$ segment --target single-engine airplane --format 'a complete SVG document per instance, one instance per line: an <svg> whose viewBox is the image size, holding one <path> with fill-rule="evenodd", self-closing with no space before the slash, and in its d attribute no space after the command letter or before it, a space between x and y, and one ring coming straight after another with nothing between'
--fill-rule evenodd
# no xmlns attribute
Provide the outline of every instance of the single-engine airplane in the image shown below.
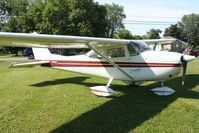
<svg viewBox="0 0 199 133"><path fill-rule="evenodd" d="M180 53L169 52L165 51L153 51L146 43L156 42L173 41L173 39L163 39L141 40L108 39L108 38L85 37L57 35L37 34L12 33L0 32L0 46L16 46L33 47L33 51L35 59L34 62L21 63L17 64L13 64L9 67L16 67L33 66L37 65L46 66L58 69L103 77L109 79L108 83L104 86L98 86L90 87L91 91L95 94L99 96L111 96L115 94L113 89L110 88L112 80L120 80L124 82L129 85L135 85L141 82L148 81L157 81L161 83L161 87L151 89L155 94L164 96L173 94L175 91L168 87L163 85L164 82L176 76L180 71L181 66L183 66L182 84L184 84L186 70L188 61L192 61L195 57L188 55L184 55ZM67 56L58 55L50 53L49 48L89 48L92 50L85 54L85 55Z"/></svg>

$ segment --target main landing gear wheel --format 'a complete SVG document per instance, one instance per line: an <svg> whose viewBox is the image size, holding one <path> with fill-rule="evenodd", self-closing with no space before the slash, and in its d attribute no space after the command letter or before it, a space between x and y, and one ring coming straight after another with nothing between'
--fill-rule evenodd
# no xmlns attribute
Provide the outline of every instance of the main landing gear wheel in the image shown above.
<svg viewBox="0 0 199 133"><path fill-rule="evenodd" d="M155 94L159 96L168 96L172 95L175 91L169 87L163 85L163 82L161 82L161 86L159 87L157 87L150 90Z"/></svg>
<svg viewBox="0 0 199 133"><path fill-rule="evenodd" d="M98 96L103 97L107 97L114 96L115 95L115 91L110 88L107 86L93 86L95 87L90 87L91 92Z"/></svg>
<svg viewBox="0 0 199 133"><path fill-rule="evenodd" d="M104 97L108 97L113 96L115 95L115 91L109 87L113 79L109 79L109 80L106 86L98 86L90 87L91 92L98 96Z"/></svg>

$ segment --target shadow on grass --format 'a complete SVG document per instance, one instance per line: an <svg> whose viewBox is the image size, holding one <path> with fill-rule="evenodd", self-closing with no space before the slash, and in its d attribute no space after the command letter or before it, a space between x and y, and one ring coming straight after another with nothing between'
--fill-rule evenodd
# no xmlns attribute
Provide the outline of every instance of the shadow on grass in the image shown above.
<svg viewBox="0 0 199 133"><path fill-rule="evenodd" d="M191 90L199 84L198 79L199 79L199 75L190 74L186 76L186 82L185 86L181 86L181 77L175 78L167 82L167 85L176 90L176 92L174 95L166 97L160 97L153 94L148 90L155 87L159 84L156 83L145 86L135 87L134 88L126 86L120 85L112 85L112 88L115 88L116 91L121 91L124 95L119 96L114 98L110 101L104 104L103 105L83 114L77 118L73 120L68 123L65 123L59 127L50 132L52 133L67 132L115 132L119 133L128 132L133 129L137 127L146 121L150 119L159 113L163 110L170 104L178 98L182 97L185 98L192 98L199 99L199 93ZM53 81L48 81L41 83L33 85L38 87L52 85L69 83L75 83L88 86L96 85L96 83L86 83L82 82L89 77L77 77L79 78L60 79Z"/></svg>
<svg viewBox="0 0 199 133"><path fill-rule="evenodd" d="M31 85L32 86L38 87L42 87L55 85L68 84L66 83L75 84L79 84L87 86L91 83L84 83L85 80L91 77L73 77L71 78L57 79L49 81L46 81L38 83Z"/></svg>
<svg viewBox="0 0 199 133"><path fill-rule="evenodd" d="M44 87L56 85L67 84L78 84L84 86L92 87L93 86L98 86L103 85L105 84L96 83L84 82L85 80L90 78L91 77L82 76L80 77L75 77L69 78L57 79L49 81L40 82L40 83L33 84L30 86L39 87Z"/></svg>

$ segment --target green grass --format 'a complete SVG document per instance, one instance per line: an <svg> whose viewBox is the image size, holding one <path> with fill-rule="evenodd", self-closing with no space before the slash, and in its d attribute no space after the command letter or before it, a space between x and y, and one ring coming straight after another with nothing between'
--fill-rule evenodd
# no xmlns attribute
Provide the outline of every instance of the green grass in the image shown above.
<svg viewBox="0 0 199 133"><path fill-rule="evenodd" d="M185 86L181 86L181 74L177 77L165 83L172 88L175 88L176 92L174 95L166 97L160 97L155 95L150 92L150 89L158 85L157 83L146 83L138 87L131 87L125 86L121 81L114 81L112 86L116 91L116 96L111 98L106 98L98 97L91 93L87 87L104 84L108 81L102 78L94 77L47 68L39 67L31 68L9 69L6 67L10 64L7 62L0 62L0 132L51 132L92 132L112 132L116 133L133 132L158 132L162 133L171 132L192 133L199 131L199 58L189 64L186 79Z"/></svg>

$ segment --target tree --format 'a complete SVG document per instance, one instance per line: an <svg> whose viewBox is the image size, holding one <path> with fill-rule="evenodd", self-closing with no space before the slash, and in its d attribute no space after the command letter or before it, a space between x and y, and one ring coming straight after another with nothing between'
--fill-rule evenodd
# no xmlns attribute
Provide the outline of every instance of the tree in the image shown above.
<svg viewBox="0 0 199 133"><path fill-rule="evenodd" d="M150 29L144 37L144 38L149 39L159 39L160 37L160 33L163 32L159 29Z"/></svg>
<svg viewBox="0 0 199 133"><path fill-rule="evenodd" d="M125 13L124 15L123 6L120 6L115 4L109 5L111 4L105 4L105 5L107 12L106 18L108 23L106 29L106 37L112 38L114 34L118 32L121 28L124 28L124 26L122 22L122 20L126 17Z"/></svg>
<svg viewBox="0 0 199 133"><path fill-rule="evenodd" d="M18 56L18 55L20 52L21 51L25 49L24 47L14 47L8 46L10 47L4 47L7 52L7 53L14 54L16 55L14 56Z"/></svg>
<svg viewBox="0 0 199 133"><path fill-rule="evenodd" d="M182 29L177 25L179 24L176 24L172 25L170 27L166 28L164 35L165 36L171 36L178 39L185 41L187 41L186 38L185 34L184 34Z"/></svg>
<svg viewBox="0 0 199 133"><path fill-rule="evenodd" d="M33 16L37 15L35 14L30 14L28 13L31 2L30 4L29 0L16 0L18 1L10 0L2 0L0 3L0 22L1 26L0 30L2 31L11 32L32 32L32 31L35 27L34 23L33 22ZM19 51L23 50L25 48L17 47L6 47L6 51L7 49L10 53L18 55ZM39 1L40 0L35 0L35 2Z"/></svg>
<svg viewBox="0 0 199 133"><path fill-rule="evenodd" d="M66 1L58 0L49 0L45 2L40 1L44 4L44 5L41 11L41 15L39 11L38 14L40 14L40 18L42 18L37 22L35 27L37 32L39 33L48 34L67 34L68 32L69 18L68 20L69 12L69 6L67 2ZM29 8L31 9L30 14L34 14L36 12L40 2L36 3L32 3L34 4ZM34 22L38 20L36 19L35 19Z"/></svg>
<svg viewBox="0 0 199 133"><path fill-rule="evenodd" d="M133 39L138 40L142 40L143 38L143 37L139 35L135 35L134 34Z"/></svg>
<svg viewBox="0 0 199 133"><path fill-rule="evenodd" d="M68 16L70 24L69 25L69 33L73 35L90 36L101 37L105 37L106 25L107 25L106 18L106 10L104 6L100 5L97 3L93 2L93 0L70 0L66 3L70 4L68 5L69 9L69 16Z"/></svg>
<svg viewBox="0 0 199 133"><path fill-rule="evenodd" d="M1 25L4 27L1 27L1 31L18 32L25 32L24 23L26 18L25 15L27 11L29 4L28 0L19 0L15 1L11 0L2 0L0 3L0 7Z"/></svg>
<svg viewBox="0 0 199 133"><path fill-rule="evenodd" d="M33 32L35 29L39 33L52 34L73 35L88 36L105 37L106 29L107 25L106 14L106 10L104 5L100 5L92 0L34 0L20 0L16 1L10 0L2 0L0 3L0 9L1 23L0 27L1 31L18 32L28 32L26 33Z"/></svg>
<svg viewBox="0 0 199 133"><path fill-rule="evenodd" d="M187 37L188 43L189 43L195 46L199 45L199 14L191 14L189 15L184 15L181 21L180 23L179 21L179 25L182 30Z"/></svg>
<svg viewBox="0 0 199 133"><path fill-rule="evenodd" d="M118 33L114 34L113 38L124 39L133 39L133 36L130 31L127 30L123 28L121 29L120 29Z"/></svg>
<svg viewBox="0 0 199 133"><path fill-rule="evenodd" d="M51 34L70 35L85 36L106 37L106 28L108 23L106 16L107 11L104 5L100 5L92 0L16 0L18 1L10 0L0 0L0 30L8 32L18 32L29 33L35 31L39 33Z"/></svg>
<svg viewBox="0 0 199 133"><path fill-rule="evenodd" d="M36 25L36 29L41 33L56 34L70 35L85 36L90 36L103 37L105 36L106 18L105 20L106 15L106 11L105 7L96 3L91 0L69 0L65 1L61 0L49 0L45 5L45 6L42 12L42 21L40 22Z"/></svg>
<svg viewBox="0 0 199 133"><path fill-rule="evenodd" d="M124 28L123 28L119 30L119 32L113 35L113 38L122 39L130 39L139 40L144 39L142 37L138 35L134 35L128 30Z"/></svg>
<svg viewBox="0 0 199 133"><path fill-rule="evenodd" d="M42 23L43 19L43 11L46 5L46 2L43 0L35 0L31 3L30 4L30 5L26 13L26 18L24 24L24 29L26 29L26 32L33 32L35 31L39 33L43 33L42 32L40 25Z"/></svg>

